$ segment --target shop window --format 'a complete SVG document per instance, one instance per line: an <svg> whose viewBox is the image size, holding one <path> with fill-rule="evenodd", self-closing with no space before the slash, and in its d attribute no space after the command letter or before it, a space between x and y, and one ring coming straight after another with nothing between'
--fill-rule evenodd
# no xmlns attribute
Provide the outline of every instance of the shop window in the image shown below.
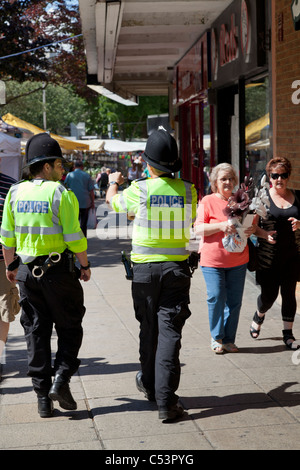
<svg viewBox="0 0 300 470"><path fill-rule="evenodd" d="M258 183L264 173L267 161L270 159L270 125L269 102L269 79L267 76L254 81L253 80L246 83L245 98L245 125L246 159L245 166L246 174L252 176L256 184Z"/></svg>

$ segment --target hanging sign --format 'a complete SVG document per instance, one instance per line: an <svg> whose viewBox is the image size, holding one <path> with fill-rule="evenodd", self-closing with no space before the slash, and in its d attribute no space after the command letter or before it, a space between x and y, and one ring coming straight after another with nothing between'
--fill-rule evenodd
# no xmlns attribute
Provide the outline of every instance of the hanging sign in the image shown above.
<svg viewBox="0 0 300 470"><path fill-rule="evenodd" d="M236 0L226 9L212 25L211 34L211 54L212 82L213 86L220 86L235 80L255 69L265 64L265 47L261 42L264 37L259 27L263 28L262 21L257 21L257 18L264 18L264 2L256 2L256 0Z"/></svg>
<svg viewBox="0 0 300 470"><path fill-rule="evenodd" d="M200 97L208 88L208 65L207 44L208 36L206 33L187 53L179 62L176 67L176 74L175 78L177 86L176 87L176 99L174 100L175 104L181 104L194 98Z"/></svg>

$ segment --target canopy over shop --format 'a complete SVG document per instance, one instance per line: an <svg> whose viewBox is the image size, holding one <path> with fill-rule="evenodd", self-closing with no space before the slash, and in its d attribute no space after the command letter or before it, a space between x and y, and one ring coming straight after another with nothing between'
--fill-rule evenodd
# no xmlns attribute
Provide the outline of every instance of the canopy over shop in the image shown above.
<svg viewBox="0 0 300 470"><path fill-rule="evenodd" d="M64 154L68 154L75 153L80 151L89 150L89 145L82 142L76 141L50 133L51 137L58 141ZM23 128L29 130L33 134L37 134L46 131L21 119L9 113L8 113L1 117L3 121L8 124L14 126L18 128Z"/></svg>
<svg viewBox="0 0 300 470"><path fill-rule="evenodd" d="M62 152L67 155L72 162L78 159L82 159L92 168L105 166L113 170L117 169L127 172L127 168L131 165L137 153L143 152L147 142L127 142L111 139L113 140L94 139L83 141L74 140L54 134L50 133L51 137L58 141L62 149ZM27 134L20 139L15 139L21 148L20 152L24 154L25 150L26 140L32 135L46 131L17 117L7 112L2 118L3 122L14 128L27 131Z"/></svg>

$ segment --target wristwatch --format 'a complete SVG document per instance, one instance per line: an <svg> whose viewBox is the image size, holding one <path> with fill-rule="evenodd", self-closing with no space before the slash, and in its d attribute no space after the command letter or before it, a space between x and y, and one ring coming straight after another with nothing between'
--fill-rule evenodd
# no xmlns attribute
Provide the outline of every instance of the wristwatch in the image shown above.
<svg viewBox="0 0 300 470"><path fill-rule="evenodd" d="M89 261L87 266L84 266L80 265L80 268L84 270L86 270L90 269L90 263Z"/></svg>
<svg viewBox="0 0 300 470"><path fill-rule="evenodd" d="M119 183L115 181L112 181L108 184L110 184L110 186L114 184L118 184L117 185L119 188Z"/></svg>

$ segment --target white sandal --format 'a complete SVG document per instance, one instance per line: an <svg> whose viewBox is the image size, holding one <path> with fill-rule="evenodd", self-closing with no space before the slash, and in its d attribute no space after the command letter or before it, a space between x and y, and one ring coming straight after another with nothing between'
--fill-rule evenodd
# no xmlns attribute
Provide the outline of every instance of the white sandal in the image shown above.
<svg viewBox="0 0 300 470"><path fill-rule="evenodd" d="M213 351L217 354L223 354L224 352L222 342L221 340L214 340L212 337L211 340L211 347L212 351Z"/></svg>

